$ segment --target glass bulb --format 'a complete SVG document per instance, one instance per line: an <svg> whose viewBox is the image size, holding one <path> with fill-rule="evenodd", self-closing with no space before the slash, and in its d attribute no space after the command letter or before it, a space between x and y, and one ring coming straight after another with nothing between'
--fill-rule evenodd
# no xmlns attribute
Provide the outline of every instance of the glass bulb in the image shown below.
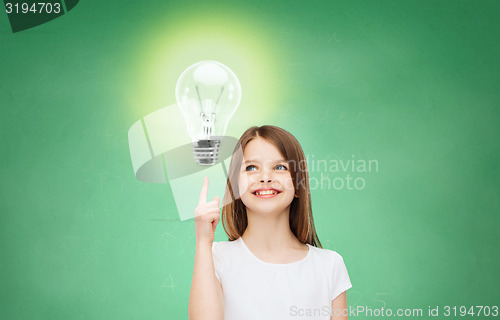
<svg viewBox="0 0 500 320"><path fill-rule="evenodd" d="M221 141L225 134L229 121L238 107L241 99L241 87L238 79L231 69L218 61L199 61L187 68L178 79L176 86L176 99L179 107L184 116L188 133L192 141L195 160L201 165L211 165L217 162L218 155Z"/></svg>

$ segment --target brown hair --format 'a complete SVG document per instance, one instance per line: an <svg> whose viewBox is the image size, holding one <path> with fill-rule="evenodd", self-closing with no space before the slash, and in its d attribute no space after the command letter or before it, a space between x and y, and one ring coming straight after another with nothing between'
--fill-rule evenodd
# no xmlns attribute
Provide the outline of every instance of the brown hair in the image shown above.
<svg viewBox="0 0 500 320"><path fill-rule="evenodd" d="M289 168L297 197L292 200L290 207L289 222L291 230L300 242L323 248L316 233L312 214L307 165L303 151L298 141L290 132L278 127L269 125L265 125L260 127L254 126L246 130L239 140L234 150L230 165L226 188L223 201L226 205L222 207L222 213L221 220L229 241L237 240L245 232L248 222L247 217L246 208L239 196L238 183L239 173L243 159L243 152L250 141L258 137L265 139L276 147L289 164Z"/></svg>

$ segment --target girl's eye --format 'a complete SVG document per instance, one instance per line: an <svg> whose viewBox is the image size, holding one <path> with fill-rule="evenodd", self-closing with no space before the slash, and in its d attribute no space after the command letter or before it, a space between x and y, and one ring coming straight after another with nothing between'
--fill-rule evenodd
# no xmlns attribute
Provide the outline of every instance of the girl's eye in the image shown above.
<svg viewBox="0 0 500 320"><path fill-rule="evenodd" d="M252 165L250 165L246 167L246 171L252 171L256 170L256 166Z"/></svg>
<svg viewBox="0 0 500 320"><path fill-rule="evenodd" d="M287 170L287 167L282 164L280 164L275 167L275 168L279 170Z"/></svg>

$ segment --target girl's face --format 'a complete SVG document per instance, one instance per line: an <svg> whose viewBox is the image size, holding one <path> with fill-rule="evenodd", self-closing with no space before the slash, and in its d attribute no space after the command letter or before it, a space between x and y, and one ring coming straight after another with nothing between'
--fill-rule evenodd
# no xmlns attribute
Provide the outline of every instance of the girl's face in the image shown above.
<svg viewBox="0 0 500 320"><path fill-rule="evenodd" d="M257 137L252 140L247 144L243 154L243 162L240 169L238 185L240 192L240 197L245 206L252 212L263 214L280 213L289 208L292 201L295 195L295 191L288 164L275 146L263 138Z"/></svg>

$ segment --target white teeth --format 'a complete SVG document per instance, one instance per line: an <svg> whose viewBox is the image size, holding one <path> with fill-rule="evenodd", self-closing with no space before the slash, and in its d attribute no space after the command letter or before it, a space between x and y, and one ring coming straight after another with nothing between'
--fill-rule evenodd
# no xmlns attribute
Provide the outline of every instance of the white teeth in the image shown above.
<svg viewBox="0 0 500 320"><path fill-rule="evenodd" d="M273 190L263 190L255 192L256 195L266 195L277 194L277 191Z"/></svg>

